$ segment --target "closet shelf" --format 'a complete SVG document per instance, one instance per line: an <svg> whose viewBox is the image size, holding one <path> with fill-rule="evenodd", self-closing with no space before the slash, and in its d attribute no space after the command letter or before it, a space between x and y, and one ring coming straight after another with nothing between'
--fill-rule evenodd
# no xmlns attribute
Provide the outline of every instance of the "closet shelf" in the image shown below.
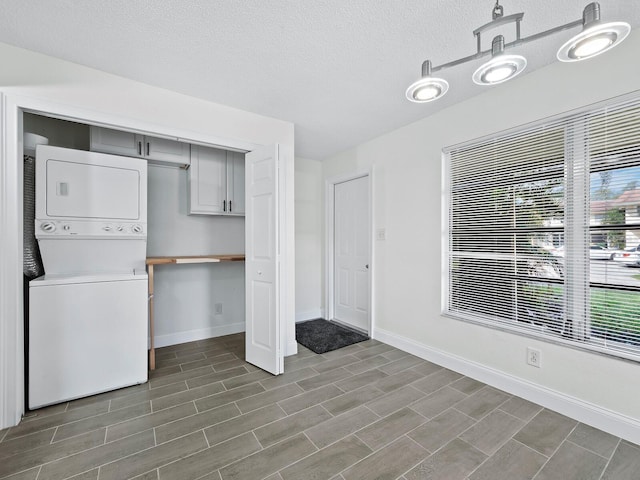
<svg viewBox="0 0 640 480"><path fill-rule="evenodd" d="M225 255L213 255L191 256L171 256L147 257L146 262L147 265L177 264L194 263L226 262L233 261L245 261L245 254L227 254Z"/></svg>

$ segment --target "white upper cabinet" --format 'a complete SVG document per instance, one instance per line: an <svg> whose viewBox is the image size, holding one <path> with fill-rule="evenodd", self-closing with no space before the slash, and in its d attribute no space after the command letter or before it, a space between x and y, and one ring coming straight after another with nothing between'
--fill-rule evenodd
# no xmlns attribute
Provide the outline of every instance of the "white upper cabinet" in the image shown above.
<svg viewBox="0 0 640 480"><path fill-rule="evenodd" d="M91 127L91 140L90 147L91 151L142 158L150 161L184 166L190 164L190 145L186 143L160 138L151 137L138 134L99 127Z"/></svg>
<svg viewBox="0 0 640 480"><path fill-rule="evenodd" d="M227 188L228 210L230 214L245 215L245 153L227 151Z"/></svg>
<svg viewBox="0 0 640 480"><path fill-rule="evenodd" d="M245 212L245 187L244 183L245 163L244 154L207 147L192 145L191 150L191 166L188 171L189 202L188 207L189 214L231 215L244 216Z"/></svg>
<svg viewBox="0 0 640 480"><path fill-rule="evenodd" d="M191 165L188 171L189 203L189 214L224 214L226 210L226 151L193 145L191 155Z"/></svg>

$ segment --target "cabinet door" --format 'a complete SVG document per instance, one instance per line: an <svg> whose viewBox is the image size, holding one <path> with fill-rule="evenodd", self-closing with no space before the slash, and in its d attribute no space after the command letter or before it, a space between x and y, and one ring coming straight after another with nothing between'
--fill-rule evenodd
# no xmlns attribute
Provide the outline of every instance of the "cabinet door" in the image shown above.
<svg viewBox="0 0 640 480"><path fill-rule="evenodd" d="M189 183L189 214L224 214L226 209L226 151L217 149L193 145L191 149L191 166L188 171Z"/></svg>
<svg viewBox="0 0 640 480"><path fill-rule="evenodd" d="M238 152L227 152L227 198L228 198L227 213L234 215L245 215L245 154Z"/></svg>
<svg viewBox="0 0 640 480"><path fill-rule="evenodd" d="M91 138L90 147L91 151L135 157L141 157L143 152L143 144L144 136L133 133L91 126Z"/></svg>
<svg viewBox="0 0 640 480"><path fill-rule="evenodd" d="M186 143L166 139L149 137L147 135L144 139L144 154L147 159L151 161L157 161L165 163L170 163L182 165L190 165L190 145Z"/></svg>

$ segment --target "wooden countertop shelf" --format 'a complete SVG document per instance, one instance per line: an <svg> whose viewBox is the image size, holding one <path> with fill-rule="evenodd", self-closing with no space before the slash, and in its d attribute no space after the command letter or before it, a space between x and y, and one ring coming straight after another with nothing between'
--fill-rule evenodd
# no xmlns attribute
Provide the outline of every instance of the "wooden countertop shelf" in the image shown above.
<svg viewBox="0 0 640 480"><path fill-rule="evenodd" d="M213 263L220 262L243 261L245 260L245 254L227 254L225 255L213 255L191 256L171 256L147 257L146 262L147 265L177 264L198 263Z"/></svg>

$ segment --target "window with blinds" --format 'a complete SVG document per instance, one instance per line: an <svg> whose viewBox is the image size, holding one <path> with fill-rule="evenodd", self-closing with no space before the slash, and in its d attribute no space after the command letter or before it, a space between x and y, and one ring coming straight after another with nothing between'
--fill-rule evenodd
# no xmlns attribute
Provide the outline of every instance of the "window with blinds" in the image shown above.
<svg viewBox="0 0 640 480"><path fill-rule="evenodd" d="M597 107L445 150L445 165L448 208L448 245L445 245L448 275L444 312L455 317L533 334L640 361L640 103L639 99Z"/></svg>

